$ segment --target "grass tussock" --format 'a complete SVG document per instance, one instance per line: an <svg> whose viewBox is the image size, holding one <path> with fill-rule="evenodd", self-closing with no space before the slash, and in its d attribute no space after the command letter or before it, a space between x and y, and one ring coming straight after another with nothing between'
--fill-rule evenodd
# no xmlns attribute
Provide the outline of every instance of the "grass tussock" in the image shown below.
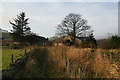
<svg viewBox="0 0 120 80"><path fill-rule="evenodd" d="M50 57L49 58L50 63L53 65L54 65L54 69L55 69L57 73L60 73L66 76L63 77L72 78L120 78L120 67L119 67L120 65L118 61L116 63L112 57L107 55L108 54L104 54L101 52L105 52L104 51L100 49L96 49L96 50L88 48L83 49L72 47L63 46L59 46L50 48L49 49L51 53Z"/></svg>

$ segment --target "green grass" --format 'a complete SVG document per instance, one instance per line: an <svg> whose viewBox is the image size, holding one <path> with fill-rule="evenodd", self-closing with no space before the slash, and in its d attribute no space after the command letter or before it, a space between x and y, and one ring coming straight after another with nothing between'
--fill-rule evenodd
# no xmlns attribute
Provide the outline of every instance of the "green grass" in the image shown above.
<svg viewBox="0 0 120 80"><path fill-rule="evenodd" d="M3 49L2 52L2 69L6 69L9 65L11 62L12 64L12 53L14 57L13 59L14 61L20 58L21 58L24 53L23 51L10 49ZM21 55L20 56L20 54L21 54Z"/></svg>
<svg viewBox="0 0 120 80"><path fill-rule="evenodd" d="M120 57L119 54L115 54L115 52L105 51L101 53L104 54L105 54L109 56L111 55L113 60L116 61L120 61Z"/></svg>
<svg viewBox="0 0 120 80"><path fill-rule="evenodd" d="M2 50L0 48L0 70L2 70L2 62L1 64L2 60Z"/></svg>

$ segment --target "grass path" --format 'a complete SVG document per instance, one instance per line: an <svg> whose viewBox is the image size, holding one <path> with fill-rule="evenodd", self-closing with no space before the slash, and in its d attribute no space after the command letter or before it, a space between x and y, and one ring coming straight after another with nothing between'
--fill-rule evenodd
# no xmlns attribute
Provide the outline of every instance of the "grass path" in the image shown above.
<svg viewBox="0 0 120 80"><path fill-rule="evenodd" d="M44 49L35 49L33 50L29 53L25 54L25 57L19 61L15 63L8 67L10 68L3 70L3 78L12 78L10 77L15 78L49 78L53 77L54 79L55 75L57 77L55 72L54 71L54 70L51 66L48 60L48 56L49 52L47 48L42 48Z"/></svg>

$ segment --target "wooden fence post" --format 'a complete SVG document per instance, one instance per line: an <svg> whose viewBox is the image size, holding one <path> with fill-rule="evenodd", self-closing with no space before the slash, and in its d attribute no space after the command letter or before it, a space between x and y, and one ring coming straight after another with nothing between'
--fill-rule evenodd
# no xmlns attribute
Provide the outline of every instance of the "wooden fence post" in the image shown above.
<svg viewBox="0 0 120 80"><path fill-rule="evenodd" d="M25 53L28 53L26 51L26 47L25 49Z"/></svg>
<svg viewBox="0 0 120 80"><path fill-rule="evenodd" d="M66 69L67 77L69 77L69 67L70 67L69 63L69 59L67 57L66 60Z"/></svg>
<svg viewBox="0 0 120 80"><path fill-rule="evenodd" d="M12 64L14 62L13 59L13 53L12 56Z"/></svg>

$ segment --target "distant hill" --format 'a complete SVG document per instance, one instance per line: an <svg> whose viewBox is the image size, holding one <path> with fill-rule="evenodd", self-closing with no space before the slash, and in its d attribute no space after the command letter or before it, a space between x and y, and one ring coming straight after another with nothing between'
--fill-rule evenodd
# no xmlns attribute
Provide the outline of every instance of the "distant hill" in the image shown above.
<svg viewBox="0 0 120 80"><path fill-rule="evenodd" d="M40 36L36 36L37 40L43 42L45 42L49 40L44 37Z"/></svg>
<svg viewBox="0 0 120 80"><path fill-rule="evenodd" d="M11 43L12 39L12 37L10 33L11 32L9 32L6 30L0 28L0 32L2 32L2 37L0 37L0 40L4 41L6 44L6 40L8 43L10 41ZM46 38L42 36L35 36L35 37L37 40L36 44L41 46L45 45L43 44L50 41Z"/></svg>
<svg viewBox="0 0 120 80"><path fill-rule="evenodd" d="M9 33L8 31L0 28L0 32Z"/></svg>
<svg viewBox="0 0 120 80"><path fill-rule="evenodd" d="M0 32L2 32L2 36L1 39L7 41L11 41L12 40L12 36L9 34L11 33L6 30L0 28Z"/></svg>
<svg viewBox="0 0 120 80"><path fill-rule="evenodd" d="M41 46L49 45L50 41L46 38L42 36L37 36L35 37L37 41L35 44Z"/></svg>

